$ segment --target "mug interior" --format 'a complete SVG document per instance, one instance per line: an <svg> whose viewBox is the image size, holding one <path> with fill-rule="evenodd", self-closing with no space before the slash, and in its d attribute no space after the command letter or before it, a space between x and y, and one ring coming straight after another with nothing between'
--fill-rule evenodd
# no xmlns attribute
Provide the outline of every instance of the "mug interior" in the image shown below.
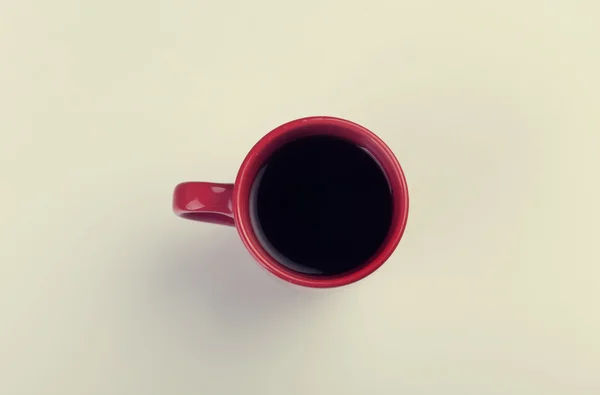
<svg viewBox="0 0 600 395"><path fill-rule="evenodd" d="M310 117L289 122L275 129L266 135L254 146L241 165L234 187L233 203L236 226L244 243L252 255L266 268L274 274L292 283L312 287L333 287L349 284L367 276L383 264L397 246L406 225L408 210L408 196L406 182L401 168L393 153L381 139L364 127L343 119L328 117ZM336 137L352 142L369 153L380 166L387 179L392 195L392 221L387 236L375 254L363 264L352 270L342 274L329 276L305 274L292 270L278 262L261 244L252 226L250 199L251 188L262 166L275 151L287 143L301 138L316 135Z"/></svg>

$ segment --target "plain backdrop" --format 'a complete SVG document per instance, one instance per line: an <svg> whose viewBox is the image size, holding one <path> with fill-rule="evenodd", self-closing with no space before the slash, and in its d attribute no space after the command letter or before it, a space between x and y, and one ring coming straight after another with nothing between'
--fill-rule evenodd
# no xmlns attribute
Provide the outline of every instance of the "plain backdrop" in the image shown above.
<svg viewBox="0 0 600 395"><path fill-rule="evenodd" d="M600 4L594 0L434 0L174 1L158 0L4 0L0 10L0 395L185 395L190 394L343 395L596 395L600 393L600 255L598 251L600 143ZM232 181L243 158L260 137L283 122L308 115L332 115L356 121L380 135L396 153L406 173L412 200L407 233L391 259L369 279L342 289L317 291L290 286L270 276L247 255L234 229L183 221L171 214L172 186L183 180Z"/></svg>

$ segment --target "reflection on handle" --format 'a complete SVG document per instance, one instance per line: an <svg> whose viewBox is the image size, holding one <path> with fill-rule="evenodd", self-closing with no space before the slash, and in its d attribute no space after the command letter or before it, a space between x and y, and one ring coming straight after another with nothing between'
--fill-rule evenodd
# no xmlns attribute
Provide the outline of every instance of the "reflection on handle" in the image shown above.
<svg viewBox="0 0 600 395"><path fill-rule="evenodd" d="M232 200L233 184L223 184L203 182L187 182L177 185L174 191L173 204L173 211L180 217L192 220L234 226L232 206Z"/></svg>

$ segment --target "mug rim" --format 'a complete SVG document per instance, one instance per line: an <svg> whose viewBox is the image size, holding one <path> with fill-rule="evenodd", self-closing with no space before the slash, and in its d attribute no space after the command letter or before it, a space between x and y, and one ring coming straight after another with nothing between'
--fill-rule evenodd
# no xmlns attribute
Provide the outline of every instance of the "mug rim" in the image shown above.
<svg viewBox="0 0 600 395"><path fill-rule="evenodd" d="M396 248L406 228L409 204L408 190L404 173L397 159L389 147L374 133L362 126L344 119L325 116L315 116L297 119L286 123L270 131L255 144L242 162L235 181L233 193L233 211L236 228L244 244L254 258L267 270L285 281L298 285L316 288L332 288L350 284L366 277L382 266ZM309 135L315 126L324 127L325 133L311 133L323 135L337 135L355 143L369 152L382 167L392 191L393 205L393 217L388 234L376 254L366 262L355 269L348 272L332 276L311 275L294 271L281 264L262 247L253 229L250 217L250 192L258 171L272 152L284 144L301 136Z"/></svg>

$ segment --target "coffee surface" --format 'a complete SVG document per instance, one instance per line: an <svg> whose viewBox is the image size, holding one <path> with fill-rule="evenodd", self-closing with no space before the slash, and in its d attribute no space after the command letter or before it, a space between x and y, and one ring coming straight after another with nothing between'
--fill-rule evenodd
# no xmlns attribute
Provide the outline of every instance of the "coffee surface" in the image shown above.
<svg viewBox="0 0 600 395"><path fill-rule="evenodd" d="M286 144L273 153L260 170L252 188L250 203L252 216L252 225L263 247L280 263L297 272L316 275L333 275L346 273L363 265L375 254L384 241L390 228L393 212L391 191L385 175L376 160L362 148L346 140L327 136L309 136Z"/></svg>

